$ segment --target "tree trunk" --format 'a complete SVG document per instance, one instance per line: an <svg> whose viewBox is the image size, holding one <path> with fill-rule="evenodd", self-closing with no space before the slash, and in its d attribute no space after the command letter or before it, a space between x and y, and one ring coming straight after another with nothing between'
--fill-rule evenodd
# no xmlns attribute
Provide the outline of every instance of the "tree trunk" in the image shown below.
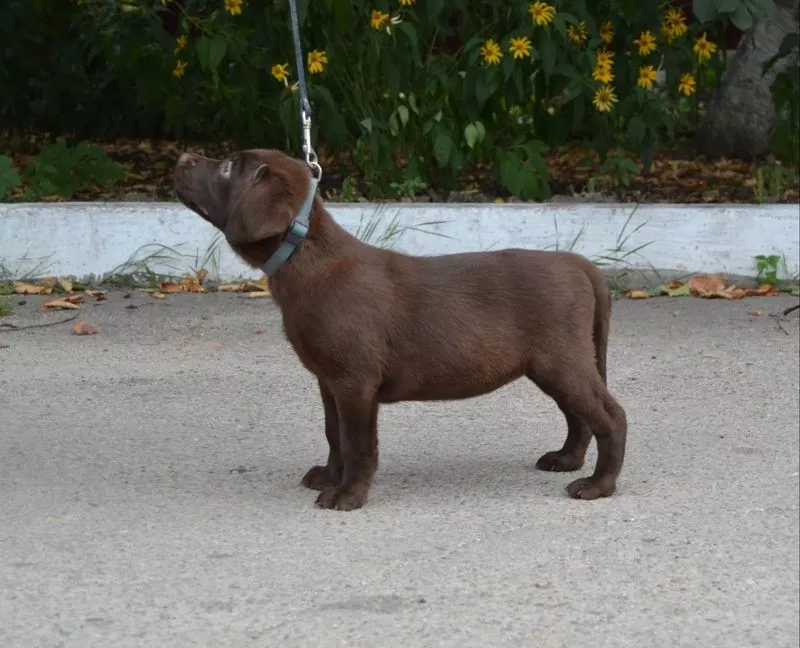
<svg viewBox="0 0 800 648"><path fill-rule="evenodd" d="M771 148L771 133L776 118L770 88L778 73L785 69L792 57L787 57L772 67L768 73L762 76L762 64L778 52L781 43L787 34L798 31L797 19L800 0L776 0L776 14L772 18L757 24L743 36L728 68L723 75L718 88L708 104L706 113L699 126L696 141L699 152L713 156L737 156L747 158L768 154Z"/></svg>

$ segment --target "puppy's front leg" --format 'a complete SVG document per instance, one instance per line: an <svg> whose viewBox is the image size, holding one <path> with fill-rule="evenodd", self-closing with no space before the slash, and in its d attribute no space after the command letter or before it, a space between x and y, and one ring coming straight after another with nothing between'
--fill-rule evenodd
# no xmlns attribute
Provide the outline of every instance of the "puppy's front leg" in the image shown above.
<svg viewBox="0 0 800 648"><path fill-rule="evenodd" d="M313 466L304 476L301 483L309 489L320 491L327 486L335 486L339 484L342 478L342 461L340 449L340 442L338 412L333 394L319 381L319 388L324 410L325 433L329 447L329 452L327 465L321 465Z"/></svg>
<svg viewBox="0 0 800 648"><path fill-rule="evenodd" d="M377 422L378 406L375 393L349 389L334 394L338 413L340 449L343 468L341 481L337 486L325 486L315 502L322 508L348 511L362 507L366 503L368 491L378 463Z"/></svg>

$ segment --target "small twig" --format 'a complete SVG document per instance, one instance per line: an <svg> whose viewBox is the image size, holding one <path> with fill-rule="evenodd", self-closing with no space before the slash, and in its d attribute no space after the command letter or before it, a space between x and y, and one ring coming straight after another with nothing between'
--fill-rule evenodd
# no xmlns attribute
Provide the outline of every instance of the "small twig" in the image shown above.
<svg viewBox="0 0 800 648"><path fill-rule="evenodd" d="M789 314L795 310L800 309L800 303L796 305L788 308L783 311L783 315L785 316Z"/></svg>
<svg viewBox="0 0 800 648"><path fill-rule="evenodd" d="M0 333L9 332L14 332L28 329L53 326L71 321L77 318L79 313L75 313L74 315L61 320L50 322L20 326L9 323L0 323Z"/></svg>

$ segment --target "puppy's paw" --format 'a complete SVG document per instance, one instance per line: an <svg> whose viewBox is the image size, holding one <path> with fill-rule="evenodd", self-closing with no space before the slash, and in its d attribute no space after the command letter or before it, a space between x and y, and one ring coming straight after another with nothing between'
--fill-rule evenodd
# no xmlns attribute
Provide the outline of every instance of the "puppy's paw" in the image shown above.
<svg viewBox="0 0 800 648"><path fill-rule="evenodd" d="M318 465L312 467L304 476L301 481L302 485L313 490L320 491L329 486L335 486L338 482L332 474L328 467Z"/></svg>
<svg viewBox="0 0 800 648"><path fill-rule="evenodd" d="M570 483L566 488L568 495L575 499L591 500L612 495L616 489L616 485L613 481L590 477L578 479Z"/></svg>
<svg viewBox="0 0 800 648"><path fill-rule="evenodd" d="M564 472L576 471L582 467L584 462L583 458L559 450L548 452L541 456L536 463L536 468L543 471Z"/></svg>
<svg viewBox="0 0 800 648"><path fill-rule="evenodd" d="M350 511L360 508L366 504L367 498L368 486L357 484L352 484L344 487L327 486L323 488L316 501L317 506L324 509L333 509L341 511Z"/></svg>

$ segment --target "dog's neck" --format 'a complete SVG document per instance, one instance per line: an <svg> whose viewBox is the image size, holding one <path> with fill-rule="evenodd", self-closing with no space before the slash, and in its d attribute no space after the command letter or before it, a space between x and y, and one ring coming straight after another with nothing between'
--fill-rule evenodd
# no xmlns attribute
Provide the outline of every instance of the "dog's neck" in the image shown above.
<svg viewBox="0 0 800 648"><path fill-rule="evenodd" d="M321 200L316 199L310 213L308 234L292 255L278 269L269 279L270 290L279 306L283 308L288 296L306 293L313 287L318 290L331 275L331 268L349 259L357 258L359 254L364 254L363 248L372 249L348 232L337 223L325 208ZM284 240L284 234L256 243L253 259L268 259L280 246Z"/></svg>

